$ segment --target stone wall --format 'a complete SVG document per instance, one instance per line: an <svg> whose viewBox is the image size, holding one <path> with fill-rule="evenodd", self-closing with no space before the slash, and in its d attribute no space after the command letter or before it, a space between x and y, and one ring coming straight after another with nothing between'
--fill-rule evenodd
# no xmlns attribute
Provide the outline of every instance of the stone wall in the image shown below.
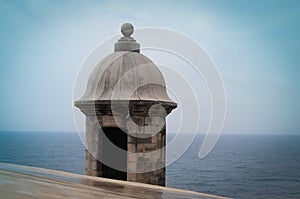
<svg viewBox="0 0 300 199"><path fill-rule="evenodd" d="M154 110L152 105L158 104L157 102L139 101L134 101L129 104L118 102L117 112L112 112L110 102L85 103L81 103L77 105L86 116L86 174L88 175L152 184L164 186L165 184L166 132L166 125L165 123L166 117L175 106L169 103L159 103L163 106L155 106L158 108ZM115 164L120 168L109 168L107 161ZM151 118L149 115L149 108L152 107ZM128 114L128 106L130 111L130 118ZM120 136L113 135L118 132ZM103 163L103 158L106 160Z"/></svg>

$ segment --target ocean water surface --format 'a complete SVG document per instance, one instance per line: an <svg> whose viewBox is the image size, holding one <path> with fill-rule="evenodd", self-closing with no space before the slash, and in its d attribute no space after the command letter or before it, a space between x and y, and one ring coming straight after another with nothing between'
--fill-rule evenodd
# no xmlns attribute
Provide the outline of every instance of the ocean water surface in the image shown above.
<svg viewBox="0 0 300 199"><path fill-rule="evenodd" d="M167 167L167 186L207 193L238 198L300 198L300 136L294 135L233 135L223 134L212 152L205 159L198 159L199 148L203 139L202 135L197 136L190 148L176 161ZM59 170L81 174L84 174L85 158L84 147L76 133L38 132L0 132L1 136L0 143L0 162L40 167ZM168 141L172 139L173 135L168 135Z"/></svg>

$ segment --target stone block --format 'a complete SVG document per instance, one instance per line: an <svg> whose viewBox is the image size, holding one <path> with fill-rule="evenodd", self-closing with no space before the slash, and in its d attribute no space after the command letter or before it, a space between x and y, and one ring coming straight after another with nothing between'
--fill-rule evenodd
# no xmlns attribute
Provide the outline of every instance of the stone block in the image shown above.
<svg viewBox="0 0 300 199"><path fill-rule="evenodd" d="M146 137L148 138L137 138L136 141L137 144L142 143L152 143L152 138L150 137Z"/></svg>
<svg viewBox="0 0 300 199"><path fill-rule="evenodd" d="M144 152L148 152L155 151L157 149L157 145L152 143L145 143L144 146Z"/></svg>
<svg viewBox="0 0 300 199"><path fill-rule="evenodd" d="M149 116L145 116L144 119L144 125L148 125L151 124L151 118Z"/></svg>
<svg viewBox="0 0 300 199"><path fill-rule="evenodd" d="M90 171L92 176L96 176L99 177L102 175L102 172L100 171Z"/></svg>
<svg viewBox="0 0 300 199"><path fill-rule="evenodd" d="M91 170L92 170L96 171L101 169L100 162L96 161L92 161L91 164Z"/></svg>
<svg viewBox="0 0 300 199"><path fill-rule="evenodd" d="M149 135L149 136L154 135L161 131L162 130L161 126L152 124L151 125L145 126L144 129L144 134Z"/></svg>
<svg viewBox="0 0 300 199"><path fill-rule="evenodd" d="M133 135L128 135L128 143L134 143L132 144L136 143L136 137L132 136Z"/></svg>
<svg viewBox="0 0 300 199"><path fill-rule="evenodd" d="M157 141L160 142L161 142L162 138L162 133L160 132L156 134L157 136Z"/></svg>
<svg viewBox="0 0 300 199"><path fill-rule="evenodd" d="M115 121L113 116L105 115L104 117L103 115L100 121L101 127L118 127L118 126Z"/></svg>
<svg viewBox="0 0 300 199"><path fill-rule="evenodd" d="M137 146L137 150L136 151L137 153L144 152L145 152L144 148L144 144L142 143L138 143Z"/></svg>
<svg viewBox="0 0 300 199"><path fill-rule="evenodd" d="M127 162L127 170L130 174L130 172L135 172L137 168L137 162Z"/></svg>
<svg viewBox="0 0 300 199"><path fill-rule="evenodd" d="M85 163L86 168L87 170L91 170L92 166L91 165L91 161L86 160Z"/></svg>
<svg viewBox="0 0 300 199"><path fill-rule="evenodd" d="M127 161L130 162L137 162L138 160L138 158L139 154L135 153L127 153Z"/></svg>
<svg viewBox="0 0 300 199"><path fill-rule="evenodd" d="M86 175L91 176L92 176L92 174L91 170L86 169L86 173L85 171Z"/></svg>
<svg viewBox="0 0 300 199"><path fill-rule="evenodd" d="M131 120L132 121L128 121L127 124L127 133L130 135L134 136L134 134L141 133L143 133L143 127L138 125L133 121Z"/></svg>
<svg viewBox="0 0 300 199"><path fill-rule="evenodd" d="M131 181L136 182L136 173L127 173L127 181Z"/></svg>
<svg viewBox="0 0 300 199"><path fill-rule="evenodd" d="M134 144L128 143L127 148L128 153L129 152L136 153L136 145Z"/></svg>
<svg viewBox="0 0 300 199"><path fill-rule="evenodd" d="M164 126L165 124L165 118L164 117L160 117L154 116L156 117L151 117L151 124L153 125Z"/></svg>
<svg viewBox="0 0 300 199"><path fill-rule="evenodd" d="M139 126L144 126L145 125L144 121L144 117L142 116L132 116L131 118L135 123L136 124Z"/></svg>
<svg viewBox="0 0 300 199"><path fill-rule="evenodd" d="M136 175L136 179L138 183L139 182L147 183L150 176L148 171L147 173L139 173Z"/></svg>
<svg viewBox="0 0 300 199"><path fill-rule="evenodd" d="M151 137L151 141L153 144L157 144L157 134L156 134Z"/></svg>

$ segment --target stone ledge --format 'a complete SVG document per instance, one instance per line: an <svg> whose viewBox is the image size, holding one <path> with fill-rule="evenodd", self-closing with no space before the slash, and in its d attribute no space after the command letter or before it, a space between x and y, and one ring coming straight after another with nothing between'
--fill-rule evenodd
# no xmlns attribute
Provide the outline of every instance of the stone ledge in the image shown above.
<svg viewBox="0 0 300 199"><path fill-rule="evenodd" d="M82 175L47 169L9 164L0 163L0 180L2 185L0 188L1 196L5 198L20 198L24 199L39 198L44 198L48 199L53 198L59 199L60 198L82 198L87 199L98 198L127 199L132 198L149 199L153 198L160 199L186 198L193 199L223 199L227 197L224 197L184 190L169 188L159 186L133 182L122 181L89 176Z"/></svg>

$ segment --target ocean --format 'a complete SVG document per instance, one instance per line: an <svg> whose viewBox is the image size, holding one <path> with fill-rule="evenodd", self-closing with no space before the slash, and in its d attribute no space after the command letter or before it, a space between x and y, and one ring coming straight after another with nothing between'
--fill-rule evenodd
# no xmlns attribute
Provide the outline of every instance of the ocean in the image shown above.
<svg viewBox="0 0 300 199"><path fill-rule="evenodd" d="M223 134L212 152L205 159L199 159L197 155L204 136L202 135L197 136L190 148L176 161L167 167L167 186L177 188L237 198L300 198L300 136L296 135L235 135ZM84 173L85 159L84 147L76 133L38 132L0 132L1 136L0 143L0 162L40 167L82 174ZM168 140L172 139L172 135L168 135Z"/></svg>

